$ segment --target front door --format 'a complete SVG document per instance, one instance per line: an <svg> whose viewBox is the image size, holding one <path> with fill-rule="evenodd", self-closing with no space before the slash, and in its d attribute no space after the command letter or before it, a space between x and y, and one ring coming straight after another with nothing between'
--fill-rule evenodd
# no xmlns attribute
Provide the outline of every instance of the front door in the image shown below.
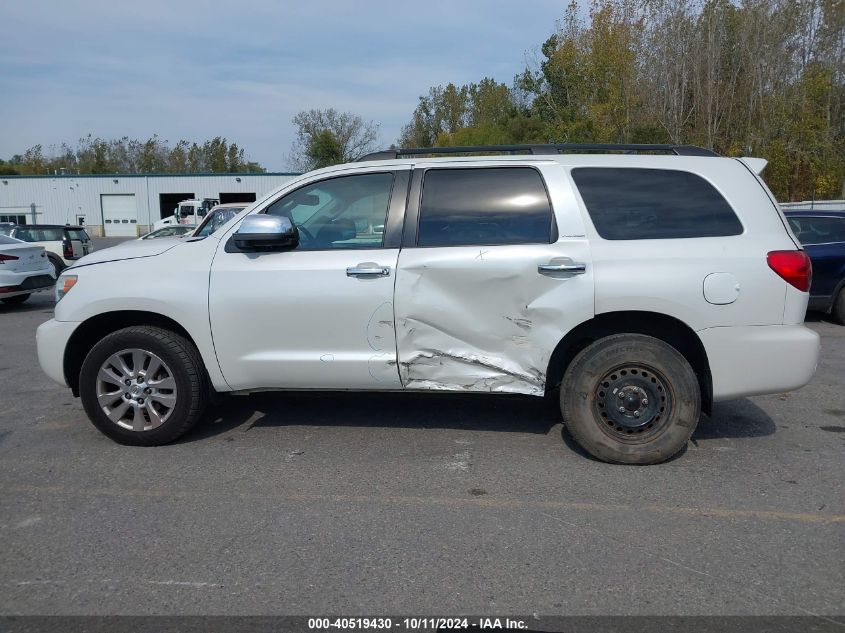
<svg viewBox="0 0 845 633"><path fill-rule="evenodd" d="M408 180L408 170L393 170L332 177L310 182L269 203L261 212L289 217L299 230L300 244L295 250L273 253L239 253L231 241L231 231L224 235L212 265L209 296L210 320L216 353L226 382L235 390L269 388L308 389L401 389L396 362L393 308L393 293Z"/></svg>

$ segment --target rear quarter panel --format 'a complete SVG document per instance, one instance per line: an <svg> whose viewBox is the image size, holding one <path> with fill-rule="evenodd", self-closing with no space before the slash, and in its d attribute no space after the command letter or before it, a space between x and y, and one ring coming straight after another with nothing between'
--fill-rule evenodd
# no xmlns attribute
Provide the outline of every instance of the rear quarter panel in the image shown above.
<svg viewBox="0 0 845 633"><path fill-rule="evenodd" d="M783 323L787 284L770 269L767 263L767 252L775 250L796 248L776 208L748 169L737 161L725 158L652 156L636 162L637 167L689 171L702 177L720 192L732 207L743 225L743 233L735 236L677 239L605 240L598 233L580 195L576 196L591 244L595 280L596 314L625 310L639 310L663 313L681 320L694 330L735 325L770 325ZM723 306L707 302L704 295L704 279L712 273L727 273L735 278L739 289L736 300ZM629 157L596 156L593 166L633 167Z"/></svg>

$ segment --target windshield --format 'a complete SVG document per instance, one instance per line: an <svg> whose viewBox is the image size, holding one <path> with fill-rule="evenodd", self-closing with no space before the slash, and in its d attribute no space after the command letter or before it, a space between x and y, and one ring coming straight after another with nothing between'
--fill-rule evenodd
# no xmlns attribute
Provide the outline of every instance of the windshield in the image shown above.
<svg viewBox="0 0 845 633"><path fill-rule="evenodd" d="M197 237L205 237L213 233L247 207L235 207L222 209L218 209L209 214L205 220L192 236Z"/></svg>
<svg viewBox="0 0 845 633"><path fill-rule="evenodd" d="M0 226L0 234L7 236L11 234L12 228L13 230L14 226Z"/></svg>
<svg viewBox="0 0 845 633"><path fill-rule="evenodd" d="M23 243L19 240L9 237L5 234L0 234L0 244L20 244Z"/></svg>

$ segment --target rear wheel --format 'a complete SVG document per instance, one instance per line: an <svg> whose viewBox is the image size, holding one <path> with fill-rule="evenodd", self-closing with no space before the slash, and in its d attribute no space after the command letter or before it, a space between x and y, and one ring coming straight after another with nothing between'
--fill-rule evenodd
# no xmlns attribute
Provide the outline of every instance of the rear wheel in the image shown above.
<svg viewBox="0 0 845 633"><path fill-rule="evenodd" d="M10 297L1 299L3 303L9 305L18 305L24 303L32 294L23 294Z"/></svg>
<svg viewBox="0 0 845 633"><path fill-rule="evenodd" d="M59 275L66 267L64 262L54 255L50 255L49 258L51 264L53 268L54 276L57 279Z"/></svg>
<svg viewBox="0 0 845 633"><path fill-rule="evenodd" d="M134 445L161 445L173 441L188 431L200 418L207 402L207 390L204 369L198 353L192 344L182 336L157 327L137 326L120 330L109 335L92 348L83 364L80 375L80 395L86 412L94 425L105 434L119 443Z"/></svg>
<svg viewBox="0 0 845 633"><path fill-rule="evenodd" d="M845 325L845 288L841 288L834 300L831 312L832 319L837 323L841 325Z"/></svg>
<svg viewBox="0 0 845 633"><path fill-rule="evenodd" d="M579 444L594 457L607 462L631 464L652 464L665 461L683 449L696 427L701 412L701 395L696 375L687 361L675 348L656 338L638 334L620 334L604 338L592 344L578 354L567 369L561 387L561 408L566 429Z"/></svg>

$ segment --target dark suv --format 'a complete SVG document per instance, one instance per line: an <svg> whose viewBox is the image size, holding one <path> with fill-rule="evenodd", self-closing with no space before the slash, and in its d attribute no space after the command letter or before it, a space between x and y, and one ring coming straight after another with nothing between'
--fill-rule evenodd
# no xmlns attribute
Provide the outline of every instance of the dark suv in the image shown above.
<svg viewBox="0 0 845 633"><path fill-rule="evenodd" d="M812 262L813 272L809 309L830 313L834 321L845 326L845 211L827 211L823 212L807 210L808 211L789 211L786 215L793 231L804 247Z"/></svg>

